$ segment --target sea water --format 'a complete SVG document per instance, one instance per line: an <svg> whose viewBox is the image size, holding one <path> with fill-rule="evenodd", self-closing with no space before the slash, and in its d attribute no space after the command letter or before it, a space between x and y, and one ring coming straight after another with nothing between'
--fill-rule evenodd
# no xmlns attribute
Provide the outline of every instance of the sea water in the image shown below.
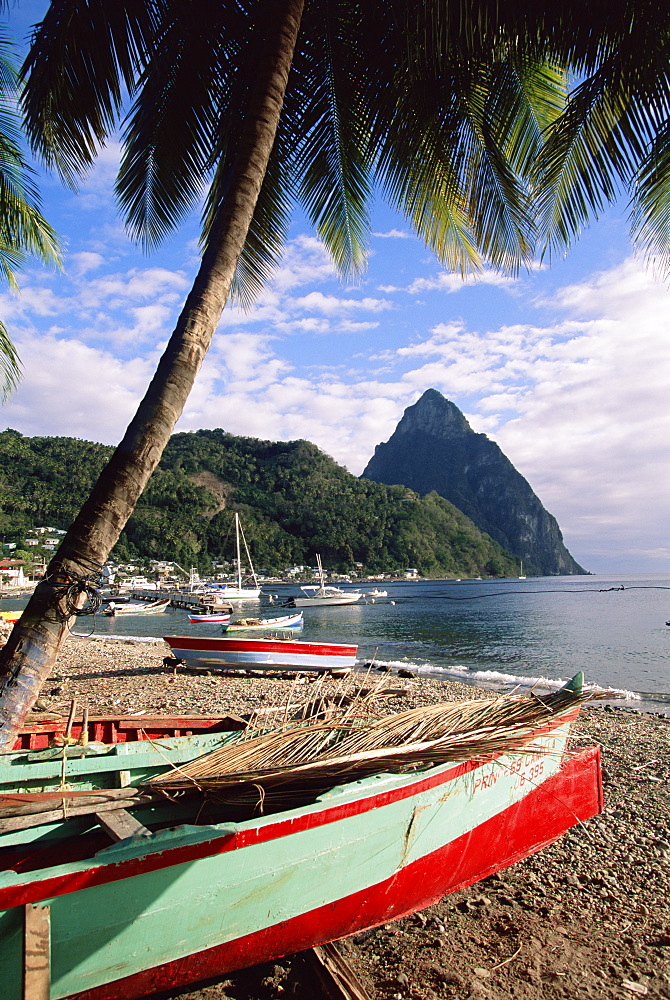
<svg viewBox="0 0 670 1000"><path fill-rule="evenodd" d="M426 676L455 679L503 691L539 685L541 689L556 688L578 671L583 671L588 684L610 690L612 699L639 709L670 714L670 604L670 577L654 576L573 576L483 581L408 581L378 584L389 596L366 599L354 605L304 609L304 628L290 631L298 638L359 644L359 663L409 669ZM80 617L73 630L85 634L146 638L173 634L211 636L224 634L218 624L190 624L186 611L171 609L161 614L148 616ZM299 588L291 585L265 585L262 601L239 604L239 615L269 617L286 613L281 607ZM10 610L13 602L4 600L3 610ZM374 587L362 584L363 593Z"/></svg>

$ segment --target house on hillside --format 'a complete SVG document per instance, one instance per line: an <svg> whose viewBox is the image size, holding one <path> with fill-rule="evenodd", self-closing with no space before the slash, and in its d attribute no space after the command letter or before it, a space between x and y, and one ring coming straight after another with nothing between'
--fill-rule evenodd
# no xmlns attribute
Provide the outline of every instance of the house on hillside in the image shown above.
<svg viewBox="0 0 670 1000"><path fill-rule="evenodd" d="M0 559L0 586L20 587L26 585L28 581L26 579L23 568L24 564L24 560L8 559Z"/></svg>

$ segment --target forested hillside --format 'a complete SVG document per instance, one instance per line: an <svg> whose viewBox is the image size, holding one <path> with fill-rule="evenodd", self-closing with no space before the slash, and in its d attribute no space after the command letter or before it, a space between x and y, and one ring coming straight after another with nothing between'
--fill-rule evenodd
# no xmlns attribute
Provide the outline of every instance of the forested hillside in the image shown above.
<svg viewBox="0 0 670 1000"><path fill-rule="evenodd" d="M361 562L366 572L401 571L411 566L426 576L514 575L517 571L516 561L450 503L434 493L422 498L403 486L387 486L355 477L308 441L281 443L236 437L219 430L175 434L112 555L121 562L144 556L170 560L208 572L214 561L233 559L232 511L239 510L256 567L273 574L295 564L312 564L318 551L328 569L348 571ZM71 438L25 437L9 429L0 434L0 533L6 541L21 541L25 532L36 525L67 529L112 449Z"/></svg>

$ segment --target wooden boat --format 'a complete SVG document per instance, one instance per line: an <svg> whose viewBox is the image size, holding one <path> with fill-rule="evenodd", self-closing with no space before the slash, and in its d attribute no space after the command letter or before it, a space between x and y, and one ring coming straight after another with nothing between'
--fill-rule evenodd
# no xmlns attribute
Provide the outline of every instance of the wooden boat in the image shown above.
<svg viewBox="0 0 670 1000"><path fill-rule="evenodd" d="M356 662L358 645L298 640L280 636L263 638L174 636L167 635L162 638L170 645L174 656L191 664L253 668L282 667L312 670L336 670L353 667Z"/></svg>
<svg viewBox="0 0 670 1000"><path fill-rule="evenodd" d="M170 598L165 598L145 604L122 604L118 606L113 602L108 603L107 608L103 613L108 616L129 615L145 615L159 613L165 611L170 604Z"/></svg>
<svg viewBox="0 0 670 1000"><path fill-rule="evenodd" d="M330 788L303 805L235 821L220 818L199 796L190 807L173 798L149 799L134 785L170 762L178 768L205 748L242 738L243 734L211 735L114 746L100 755L62 759L53 751L1 755L0 762L0 927L0 960L4 1000L43 995L55 1000L127 1000L201 981L383 924L434 903L446 893L467 886L536 851L603 809L598 747L566 752L566 740L579 706L551 712L509 752L452 761L401 773L381 773ZM62 780L80 785L69 792L62 789ZM42 791L12 793L32 785Z"/></svg>
<svg viewBox="0 0 670 1000"><path fill-rule="evenodd" d="M228 624L226 630L227 632L234 631L263 630L270 631L275 629L298 628L302 626L304 621L302 612L294 614L266 619L251 618L239 619Z"/></svg>
<svg viewBox="0 0 670 1000"><path fill-rule="evenodd" d="M0 612L0 620L1 620L8 624L13 624L17 622L22 614L21 609L16 611L10 611Z"/></svg>
<svg viewBox="0 0 670 1000"><path fill-rule="evenodd" d="M191 611L188 615L189 622L197 624L198 623L216 623L227 624L230 620L231 614L223 611L219 612L204 612L200 613Z"/></svg>

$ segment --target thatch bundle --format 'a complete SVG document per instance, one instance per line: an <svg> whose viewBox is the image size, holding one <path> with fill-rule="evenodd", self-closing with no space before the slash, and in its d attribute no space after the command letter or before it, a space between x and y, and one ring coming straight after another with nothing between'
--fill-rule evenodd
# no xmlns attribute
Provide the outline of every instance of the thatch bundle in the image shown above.
<svg viewBox="0 0 670 1000"><path fill-rule="evenodd" d="M198 790L220 802L253 803L259 808L280 801L282 805L307 800L340 783L353 781L381 772L402 772L450 762L484 759L508 752L548 752L534 741L548 721L567 714L588 697L575 690L565 689L546 697L527 696L445 703L372 719L355 715L351 705L329 718L290 723L237 740L180 767L156 777L145 783L153 788L172 792Z"/></svg>

